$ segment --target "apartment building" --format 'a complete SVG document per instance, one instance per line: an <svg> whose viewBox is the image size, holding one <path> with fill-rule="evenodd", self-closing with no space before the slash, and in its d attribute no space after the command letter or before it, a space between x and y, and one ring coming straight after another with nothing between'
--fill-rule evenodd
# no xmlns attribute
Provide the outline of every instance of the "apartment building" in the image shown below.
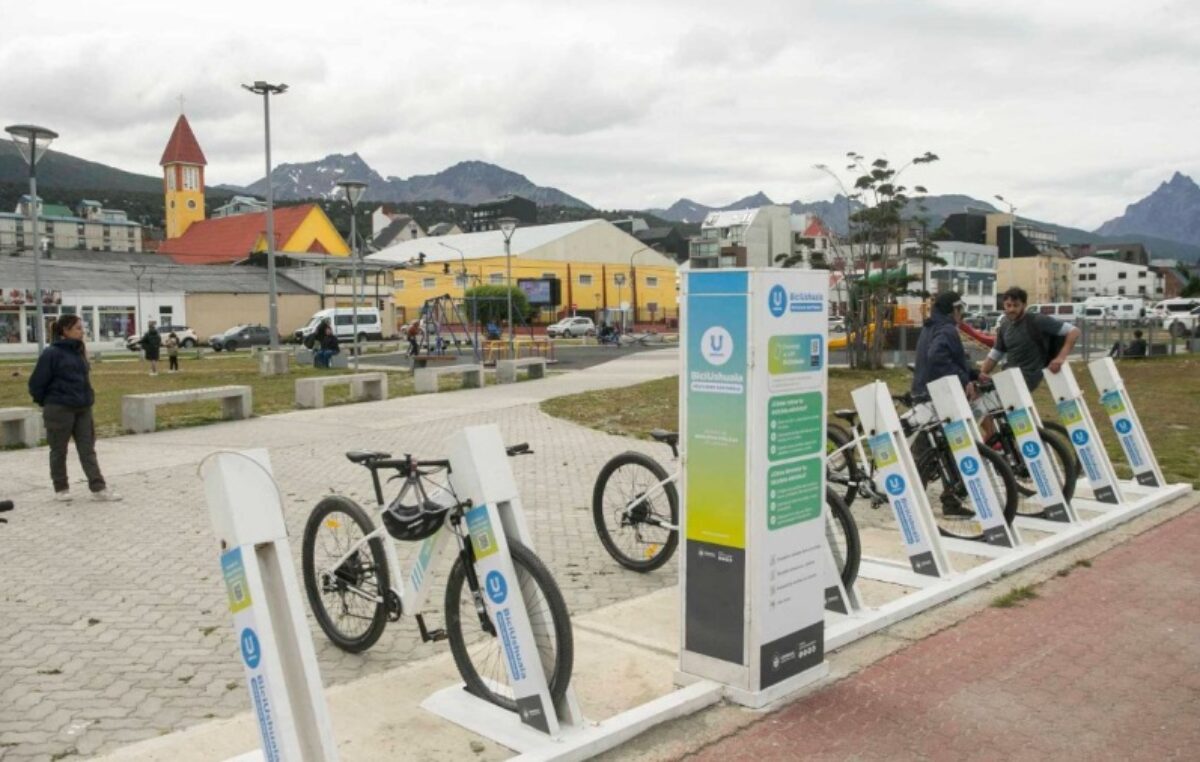
<svg viewBox="0 0 1200 762"><path fill-rule="evenodd" d="M786 258L794 254L794 248L790 208L784 205L768 205L754 209L710 212L702 223L700 237L690 240L689 251L690 268L695 269L709 269L735 267L774 267L781 257Z"/></svg>
<svg viewBox="0 0 1200 762"><path fill-rule="evenodd" d="M140 225L129 221L124 210L104 209L99 201L83 200L74 211L63 205L45 203L40 197L36 201L38 208L39 240L43 248L99 251L142 252L142 229ZM0 214L0 254L8 254L30 249L34 244L30 214L31 198L23 194L14 212Z"/></svg>

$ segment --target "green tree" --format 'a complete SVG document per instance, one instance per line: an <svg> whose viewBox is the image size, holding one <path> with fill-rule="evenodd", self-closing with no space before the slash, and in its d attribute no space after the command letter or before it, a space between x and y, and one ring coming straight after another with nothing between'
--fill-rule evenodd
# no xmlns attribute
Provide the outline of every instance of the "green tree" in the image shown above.
<svg viewBox="0 0 1200 762"><path fill-rule="evenodd" d="M1180 297L1200 297L1200 277L1193 271L1180 264L1178 270L1185 280L1185 282L1180 292Z"/></svg>
<svg viewBox="0 0 1200 762"><path fill-rule="evenodd" d="M465 297L465 314L469 315L476 314L480 323L494 322L498 325L507 319L507 296L509 289L503 285L479 285L467 290ZM511 288L513 321L516 325L526 324L537 309L531 307L524 292L515 286Z"/></svg>

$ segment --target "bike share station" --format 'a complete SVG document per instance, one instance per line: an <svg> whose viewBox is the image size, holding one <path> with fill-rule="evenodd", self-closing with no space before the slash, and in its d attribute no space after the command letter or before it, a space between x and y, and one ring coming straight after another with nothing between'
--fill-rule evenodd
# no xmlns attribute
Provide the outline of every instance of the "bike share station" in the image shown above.
<svg viewBox="0 0 1200 762"><path fill-rule="evenodd" d="M1039 415L1019 370L998 373L994 383L1044 510L1036 518L1020 516L1009 527L975 445L981 435L957 378L940 379L930 385L931 398L982 532L978 541L941 537L889 390L879 381L852 392L877 487L885 493L895 518L896 559L863 557L858 578L883 582L903 592L874 607L862 605L856 586L844 587L825 530L828 297L827 275L822 270L731 270L686 272L683 277L680 394L681 466L680 641L674 683L683 687L599 722L587 721L571 686L555 705L508 547L509 537L534 549L500 431L496 426L467 427L449 439L450 483L458 498L472 501L466 517L489 616L497 627L518 712L504 710L451 684L423 700L425 710L533 759L586 759L667 720L695 712L724 698L759 709L804 690L827 673L824 654L1066 548L1190 491L1189 485L1166 485L1115 364L1108 358L1089 364L1091 374L1135 479L1118 480L1069 364L1045 379L1083 470L1073 502L1064 499L1039 436ZM282 515L282 500L265 450L212 453L200 466L221 555L220 562L262 749L237 760L336 760L337 748ZM403 580L405 596L422 588L448 532L445 527L421 546L420 561Z"/></svg>

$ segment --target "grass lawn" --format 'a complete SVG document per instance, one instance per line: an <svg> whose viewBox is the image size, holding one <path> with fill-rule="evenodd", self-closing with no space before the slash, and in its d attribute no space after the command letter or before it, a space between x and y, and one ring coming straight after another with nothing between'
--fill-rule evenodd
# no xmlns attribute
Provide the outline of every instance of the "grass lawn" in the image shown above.
<svg viewBox="0 0 1200 762"><path fill-rule="evenodd" d="M1188 355L1121 362L1120 370L1168 483L1187 482L1200 489L1200 419L1200 358ZM652 428L676 429L678 425L678 377L672 377L630 387L577 394L542 402L544 412L610 433L641 438ZM911 376L906 370L867 371L831 369L829 375L830 409L853 407L849 391L878 378L884 380L896 392L908 389ZM1075 366L1076 376L1088 395L1089 407L1120 476L1128 478L1131 474L1085 367L1080 363ZM1043 387L1034 394L1044 419L1055 420L1054 406Z"/></svg>
<svg viewBox="0 0 1200 762"><path fill-rule="evenodd" d="M124 434L121 425L121 395L227 385L250 385L253 390L253 409L255 416L294 410L294 385L297 378L354 372L350 370L320 370L292 365L292 372L285 376L263 377L258 374L257 358L242 352L234 354L206 354L198 361L193 353L180 354L181 373L167 375L165 353L158 376L149 376L147 363L124 358L93 363L91 375L96 394L95 417L99 436L106 437ZM158 429L163 429L206 424L222 420L219 400L165 406L158 409ZM33 406L26 387L33 364L27 361L23 363L6 363L0 370L0 407ZM412 373L399 371L388 374L389 397L413 395ZM326 406L350 402L349 385L328 388L325 393ZM449 378L442 381L442 390L455 389L459 379Z"/></svg>

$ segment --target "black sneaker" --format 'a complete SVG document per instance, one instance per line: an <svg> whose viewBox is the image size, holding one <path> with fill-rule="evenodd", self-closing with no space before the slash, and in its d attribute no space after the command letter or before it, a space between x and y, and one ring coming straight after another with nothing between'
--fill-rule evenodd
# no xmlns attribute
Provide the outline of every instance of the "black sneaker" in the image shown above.
<svg viewBox="0 0 1200 762"><path fill-rule="evenodd" d="M971 518L975 516L974 512L963 505L961 500L955 496L944 496L941 502L944 516L954 518Z"/></svg>

